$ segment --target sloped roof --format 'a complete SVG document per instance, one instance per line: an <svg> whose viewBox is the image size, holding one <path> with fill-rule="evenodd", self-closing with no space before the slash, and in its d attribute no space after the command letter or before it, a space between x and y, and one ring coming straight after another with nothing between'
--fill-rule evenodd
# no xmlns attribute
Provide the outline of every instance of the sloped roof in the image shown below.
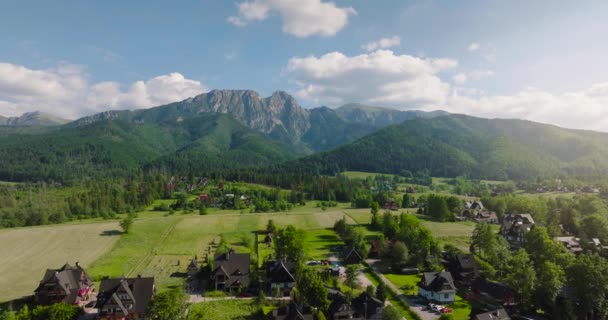
<svg viewBox="0 0 608 320"><path fill-rule="evenodd" d="M420 286L426 290L435 292L440 293L444 293L455 292L456 290L453 279L450 272L424 272Z"/></svg>
<svg viewBox="0 0 608 320"><path fill-rule="evenodd" d="M295 265L293 262L273 261L269 261L267 264L267 280L272 283L280 283L295 282L294 271L295 273Z"/></svg>
<svg viewBox="0 0 608 320"><path fill-rule="evenodd" d="M456 254L456 260L461 270L462 269L476 269L477 267L477 263L474 258L472 254Z"/></svg>
<svg viewBox="0 0 608 320"><path fill-rule="evenodd" d="M35 290L35 294L44 295L47 290L54 288L58 285L64 292L66 296L63 301L64 303L71 304L76 303L79 291L89 287L93 284L92 280L81 266L77 264L73 266L67 263L59 269L47 269L39 285ZM46 303L43 298L41 303Z"/></svg>
<svg viewBox="0 0 608 320"><path fill-rule="evenodd" d="M503 308L496 310L478 314L473 318L476 320L509 320L511 319L508 314Z"/></svg>
<svg viewBox="0 0 608 320"><path fill-rule="evenodd" d="M154 277L138 277L136 278L124 278L102 279L100 285L99 292L97 296L97 303L96 308L102 309L105 304L112 301L116 302L123 311L129 312L129 310L133 310L140 314L145 312L148 304L154 294ZM128 295L131 301L133 301L133 306L129 308L123 304L123 302L119 297L118 293L124 293Z"/></svg>
<svg viewBox="0 0 608 320"><path fill-rule="evenodd" d="M362 292L357 298L353 299L352 304L353 308L357 311L358 314L365 314L365 318L370 318L376 314L377 308L384 308L384 303L374 297L369 295L365 292Z"/></svg>
<svg viewBox="0 0 608 320"><path fill-rule="evenodd" d="M230 278L229 281L229 286L233 284L238 284L248 288L250 280L249 278L250 272L250 253L236 253L232 250L226 253L218 255L214 257L214 264L213 275L221 271Z"/></svg>

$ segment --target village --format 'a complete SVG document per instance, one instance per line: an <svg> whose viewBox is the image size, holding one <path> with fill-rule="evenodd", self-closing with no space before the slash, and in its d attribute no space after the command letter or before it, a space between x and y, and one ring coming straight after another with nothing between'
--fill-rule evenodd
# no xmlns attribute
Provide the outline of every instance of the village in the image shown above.
<svg viewBox="0 0 608 320"><path fill-rule="evenodd" d="M237 252L222 238L209 241L205 251L192 257L189 263L181 265L183 284L181 288L192 304L235 299L250 300L262 296L267 307L263 319L319 319L319 313L324 313L327 319L387 319L387 309L398 310L398 318L435 319L511 319L509 313L516 309L521 300L516 289L504 283L493 281L484 276L475 255L450 247L435 253L438 264L427 270L418 268L424 264L412 264L413 253L398 261L400 241L381 233L355 240L363 243L353 243L345 229L370 228L377 213L371 212L368 226L347 225L344 217L336 222L329 231L344 241L340 244L335 244L312 256L305 254L307 243L303 240L298 247L288 248L301 252L296 255L286 253L277 257L278 246L286 244L285 233L268 220L266 229L253 231L255 242L253 252ZM81 307L83 311L82 319L145 319L150 303L158 291L155 276L113 277L105 276L96 284L80 263L66 264L56 269L47 269L33 295L34 305L48 306L59 303ZM496 213L486 209L480 200L463 201L462 211L455 217L457 221L494 226L492 230L509 244L510 250L517 250L524 245L526 234L535 228L535 222L530 214L508 214L499 220ZM321 280L328 304L321 310L311 305L300 288L298 273L309 269ZM581 239L573 236L563 236L553 239L574 255L593 249L600 251L607 248L596 237L589 243L580 244ZM381 206L384 211L384 219L396 219L400 207L392 197ZM210 204L209 194L200 194L198 200L204 204ZM227 192L223 198L234 201L235 195ZM246 195L236 195L240 200L247 201ZM222 205L220 200L214 206Z"/></svg>

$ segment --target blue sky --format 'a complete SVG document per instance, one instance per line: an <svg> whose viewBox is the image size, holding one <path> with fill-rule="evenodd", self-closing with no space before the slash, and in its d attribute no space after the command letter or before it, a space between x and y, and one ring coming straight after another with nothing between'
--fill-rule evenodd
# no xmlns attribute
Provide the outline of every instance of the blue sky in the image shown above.
<svg viewBox="0 0 608 320"><path fill-rule="evenodd" d="M40 110L71 118L109 109L127 109L147 107L182 99L215 88L253 89L266 96L277 90L289 91L306 107L325 105L336 107L347 102L359 102L401 109L441 109L487 117L523 118L577 128L608 130L608 82L608 42L604 40L608 32L608 1L375 1L275 0L217 1L181 1L177 4L154 1L54 1L18 1L1 4L0 21L0 115L13 116L27 111Z"/></svg>

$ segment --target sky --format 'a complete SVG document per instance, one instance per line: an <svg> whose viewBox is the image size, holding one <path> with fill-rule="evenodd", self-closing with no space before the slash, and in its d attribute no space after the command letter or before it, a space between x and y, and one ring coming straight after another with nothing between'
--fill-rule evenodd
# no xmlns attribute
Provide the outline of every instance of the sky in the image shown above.
<svg viewBox="0 0 608 320"><path fill-rule="evenodd" d="M0 116L14 116L36 110L71 119L107 110L146 108L182 100L214 89L252 89L267 97L277 90L289 91L304 107L335 107L352 102L405 110L442 110L490 118L520 118L572 128L608 131L608 1L518 1L486 0L472 1L334 0L207 0L170 2L166 1L4 1L0 16Z"/></svg>

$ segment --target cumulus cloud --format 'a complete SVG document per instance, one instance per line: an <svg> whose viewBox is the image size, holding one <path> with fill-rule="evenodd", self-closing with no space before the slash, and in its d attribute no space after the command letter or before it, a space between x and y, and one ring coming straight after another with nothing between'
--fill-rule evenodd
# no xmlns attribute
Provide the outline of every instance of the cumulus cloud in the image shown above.
<svg viewBox="0 0 608 320"><path fill-rule="evenodd" d="M134 82L124 91L118 82L109 82L89 83L87 74L81 66L64 64L54 68L41 70L30 69L24 66L7 63L0 63L0 114L11 116L17 116L25 112L37 110L67 118L76 118L81 116L111 109L133 109L150 107L181 100L201 93L207 89L198 81L187 79L180 73L172 73Z"/></svg>
<svg viewBox="0 0 608 320"><path fill-rule="evenodd" d="M448 100L445 109L448 111L492 118L518 118L559 125L564 127L608 131L608 88L608 82L591 85L591 87L583 90L555 94L534 88L527 88L513 95L495 96L472 96L467 93L463 94L456 89Z"/></svg>
<svg viewBox="0 0 608 320"><path fill-rule="evenodd" d="M441 109L451 112L491 118L516 118L554 124L564 127L608 131L608 82L596 84L587 89L557 94L533 88L527 88L511 95L487 95L479 88L463 86L466 82L494 76L494 72L490 70L474 70L461 72L451 77L455 85L442 80L445 71L457 66L457 61L450 59L423 58L407 55L398 55L389 50L378 50L372 53L350 56L335 51L321 56L293 57L284 69L285 74L296 86L295 94L309 104L338 106L348 102L358 102L406 110L417 109L426 111Z"/></svg>
<svg viewBox="0 0 608 320"><path fill-rule="evenodd" d="M395 36L387 38L382 38L376 41L372 41L362 46L363 49L369 52L374 51L378 49L385 49L393 47L400 46L401 42L401 40L399 36Z"/></svg>
<svg viewBox="0 0 608 320"><path fill-rule="evenodd" d="M451 59L433 59L423 58L407 55L397 55L389 50L378 50L371 53L349 57L339 52L332 52L321 56L295 57L289 60L285 72L299 88L297 95L304 99L315 102L327 102L338 104L352 101L356 102L382 104L391 104L404 107L409 106L426 107L443 105L449 94L450 86L442 81L437 74L445 70L455 67L457 62Z"/></svg>
<svg viewBox="0 0 608 320"><path fill-rule="evenodd" d="M306 37L314 35L327 36L333 36L343 28L348 22L349 16L357 14L353 7L337 7L335 3L331 2L324 2L321 0L254 0L243 2L238 5L238 15L228 17L227 21L236 26L242 27L252 22L261 21L266 20L271 14L275 12L279 14L282 20L283 25L282 30L286 33L299 37Z"/></svg>

